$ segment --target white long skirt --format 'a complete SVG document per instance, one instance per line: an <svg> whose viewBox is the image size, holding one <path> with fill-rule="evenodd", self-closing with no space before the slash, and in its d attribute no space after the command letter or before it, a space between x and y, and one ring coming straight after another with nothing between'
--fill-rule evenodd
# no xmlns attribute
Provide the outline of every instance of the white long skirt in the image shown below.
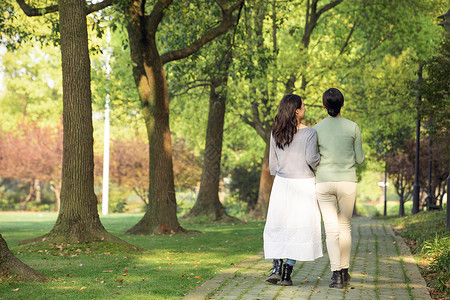
<svg viewBox="0 0 450 300"><path fill-rule="evenodd" d="M322 256L321 218L319 209L315 194L315 178L299 179L285 178L276 176L274 180L269 203L268 213L263 235L264 239L264 249L265 259L291 259L301 261L312 261Z"/></svg>

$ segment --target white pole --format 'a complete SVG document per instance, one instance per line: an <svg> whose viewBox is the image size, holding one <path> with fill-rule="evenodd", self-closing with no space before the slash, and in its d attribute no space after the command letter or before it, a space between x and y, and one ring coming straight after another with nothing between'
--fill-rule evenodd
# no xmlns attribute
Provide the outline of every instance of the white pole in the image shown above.
<svg viewBox="0 0 450 300"><path fill-rule="evenodd" d="M103 168L103 178L102 201L102 215L108 215L109 197L109 170L110 130L110 107L109 109L110 96L108 91L106 97L105 110L104 133L104 145ZM111 54L109 50L110 40L111 39L110 34L109 28L107 28L107 40L106 59L106 80L110 81L110 58Z"/></svg>

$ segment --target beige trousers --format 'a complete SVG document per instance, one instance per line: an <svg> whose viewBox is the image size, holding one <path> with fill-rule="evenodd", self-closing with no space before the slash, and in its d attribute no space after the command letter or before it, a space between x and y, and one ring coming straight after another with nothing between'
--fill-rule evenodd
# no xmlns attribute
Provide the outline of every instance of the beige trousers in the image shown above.
<svg viewBox="0 0 450 300"><path fill-rule="evenodd" d="M357 182L323 182L321 183L316 183L316 195L324 223L325 228L327 249L330 261L331 272L349 267L351 247L351 222L356 196Z"/></svg>

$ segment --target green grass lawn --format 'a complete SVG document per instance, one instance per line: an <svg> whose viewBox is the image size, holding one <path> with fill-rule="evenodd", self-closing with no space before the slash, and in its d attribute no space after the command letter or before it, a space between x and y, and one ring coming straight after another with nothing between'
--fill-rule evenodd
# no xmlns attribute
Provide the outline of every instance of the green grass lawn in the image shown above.
<svg viewBox="0 0 450 300"><path fill-rule="evenodd" d="M58 214L40 213L12 213L0 215L0 231L14 255L24 262L48 277L49 281L45 283L18 282L13 279L0 280L0 299L175 299L179 299L196 287L216 275L220 271L231 267L235 264L262 250L262 234L264 222L250 222L243 224L197 224L181 223L185 229L196 230L203 232L198 234L135 236L122 234L139 221L143 215L115 214L101 217L102 223L108 231L128 242L145 250L134 253L120 246L108 244L72 245L45 243L41 245L30 245L16 246L17 242L42 235L50 231Z"/></svg>

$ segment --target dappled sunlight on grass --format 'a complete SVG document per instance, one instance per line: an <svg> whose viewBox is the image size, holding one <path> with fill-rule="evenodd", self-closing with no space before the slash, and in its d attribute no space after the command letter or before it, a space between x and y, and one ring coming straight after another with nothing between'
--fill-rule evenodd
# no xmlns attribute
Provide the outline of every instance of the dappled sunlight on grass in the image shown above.
<svg viewBox="0 0 450 300"><path fill-rule="evenodd" d="M142 218L142 214L101 216L101 220L107 230L124 240L143 249L139 251L131 251L121 246L104 243L92 243L87 245L39 243L15 246L18 241L38 236L46 233L53 227L57 214L50 214L41 217L36 214L13 214L0 216L0 231L14 254L20 259L48 277L50 282L41 284L9 281L0 282L0 293L5 299L34 298L49 299L53 298L78 299L84 297L92 299L178 299L200 284L213 277L222 270L228 269L262 249L262 240L263 222L252 222L233 225L229 224L183 224L187 229L200 230L199 234L147 235L124 235L123 233Z"/></svg>

